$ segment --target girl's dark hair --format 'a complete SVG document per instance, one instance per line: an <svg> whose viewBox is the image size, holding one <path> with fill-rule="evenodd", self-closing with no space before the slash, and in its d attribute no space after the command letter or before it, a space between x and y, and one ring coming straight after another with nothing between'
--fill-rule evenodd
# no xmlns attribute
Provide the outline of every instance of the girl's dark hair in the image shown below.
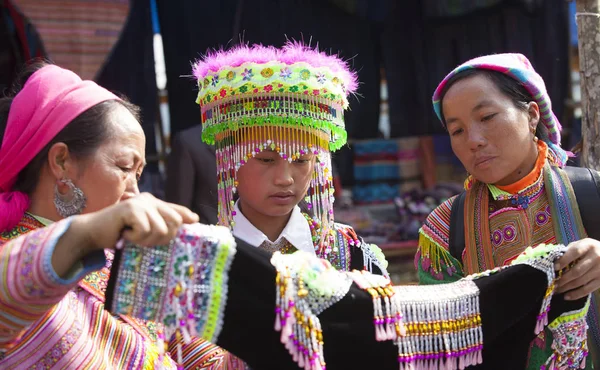
<svg viewBox="0 0 600 370"><path fill-rule="evenodd" d="M442 101L448 91L456 82L475 76L484 76L490 80L504 95L511 99L516 108L527 111L527 104L535 99L532 96L527 90L523 84L515 79L501 72L483 69L467 69L451 77L442 90L440 96L440 101ZM444 113L442 108L442 119L445 123Z"/></svg>
<svg viewBox="0 0 600 370"><path fill-rule="evenodd" d="M119 107L124 107L139 121L139 108L135 105L124 100L110 100L98 104L85 111L75 118L46 145L18 175L14 190L21 191L29 195L33 192L36 187L44 165L47 161L50 148L57 143L63 143L67 145L70 154L78 158L85 159L92 155L110 136L109 113ZM11 105L14 98L21 90L31 75L49 64L45 62L39 61L30 64L20 73L7 96L0 98L0 143L2 142L6 128Z"/></svg>

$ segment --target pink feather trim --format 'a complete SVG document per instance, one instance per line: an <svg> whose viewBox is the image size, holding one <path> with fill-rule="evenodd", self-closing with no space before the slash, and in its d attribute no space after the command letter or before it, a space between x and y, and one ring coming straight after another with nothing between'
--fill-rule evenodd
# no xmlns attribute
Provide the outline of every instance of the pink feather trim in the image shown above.
<svg viewBox="0 0 600 370"><path fill-rule="evenodd" d="M193 74L196 79L203 79L209 73L217 72L225 68L238 67L244 63L249 62L260 64L273 61L277 61L289 65L300 62L304 62L315 68L325 67L330 69L337 76L342 80L347 90L348 94L354 93L358 86L358 81L356 73L350 70L347 62L334 55L329 55L315 48L307 46L300 42L295 42L289 41L280 49L270 46L265 46L257 44L251 46L245 45L237 46L229 50L211 51L202 59L193 64Z"/></svg>

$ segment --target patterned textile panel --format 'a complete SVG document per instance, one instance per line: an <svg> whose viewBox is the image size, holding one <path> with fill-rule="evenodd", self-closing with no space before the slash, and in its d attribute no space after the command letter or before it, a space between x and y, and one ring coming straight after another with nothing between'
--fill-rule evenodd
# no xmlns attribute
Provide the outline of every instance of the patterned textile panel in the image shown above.
<svg viewBox="0 0 600 370"><path fill-rule="evenodd" d="M435 153L436 177L438 183L451 183L455 182L462 183L465 179L467 175L464 168L452 151L449 135L445 134L443 135L437 135L433 136Z"/></svg>
<svg viewBox="0 0 600 370"><path fill-rule="evenodd" d="M59 66L73 71L85 79L94 79L103 66L113 47L117 42L124 26L129 12L130 5L128 0L43 0L12 0L15 5L31 20L41 37L46 51L50 59Z"/></svg>
<svg viewBox="0 0 600 370"><path fill-rule="evenodd" d="M354 171L355 185L353 189L353 197L356 203L363 204L370 204L391 203L395 197L399 196L403 193L421 186L420 175L421 171L419 160L419 138L404 138L402 139L385 139L358 141L353 143L354 155Z"/></svg>

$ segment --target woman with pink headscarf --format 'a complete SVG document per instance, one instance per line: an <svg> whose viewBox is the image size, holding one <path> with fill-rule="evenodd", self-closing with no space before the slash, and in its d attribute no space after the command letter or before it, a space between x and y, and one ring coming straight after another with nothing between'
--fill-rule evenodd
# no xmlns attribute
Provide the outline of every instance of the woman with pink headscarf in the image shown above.
<svg viewBox="0 0 600 370"><path fill-rule="evenodd" d="M28 68L13 95L0 99L0 285L0 369L94 368L128 369L153 368L158 358L163 368L178 368L175 362L154 344L161 335L159 326L154 323L125 316L112 315L104 309L104 295L113 254L110 250L120 238L144 245L164 244L171 240L181 225L198 221L198 216L184 207L160 201L148 194L140 194L137 183L145 165L145 137L139 122L138 108L90 81L83 81L72 72L53 65L35 64Z"/></svg>

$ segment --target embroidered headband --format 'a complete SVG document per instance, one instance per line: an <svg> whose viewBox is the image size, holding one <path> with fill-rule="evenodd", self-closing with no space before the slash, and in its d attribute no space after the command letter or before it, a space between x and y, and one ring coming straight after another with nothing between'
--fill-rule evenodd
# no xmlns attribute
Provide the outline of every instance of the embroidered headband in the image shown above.
<svg viewBox="0 0 600 370"><path fill-rule="evenodd" d="M83 81L73 72L54 65L50 65L42 68L30 76L23 88L14 98L11 104L6 128L0 151L0 221L0 232L11 229L18 223L29 206L29 197L22 192L12 191L18 175L53 138L76 117L93 106L107 100L116 100L120 98L91 81Z"/></svg>
<svg viewBox="0 0 600 370"><path fill-rule="evenodd" d="M348 96L357 89L357 77L341 59L297 43L290 42L280 49L263 45L240 46L230 50L211 53L193 66L193 73L198 83L199 91L197 102L201 107L203 139L206 143L215 145L217 162L219 212L219 224L233 227L234 195L238 184L236 174L238 169L258 153L264 150L276 151L282 158L291 162L306 154L315 154L318 161L306 199L309 207L315 212L317 221L333 225L333 190L330 152L338 149L346 143L347 136L343 118L344 111L348 106Z"/></svg>
<svg viewBox="0 0 600 370"><path fill-rule="evenodd" d="M561 165L565 164L567 160L567 152L560 148L561 142L561 124L553 112L550 98L547 92L545 84L541 76L536 72L528 59L523 54L496 54L483 56L467 61L456 68L446 76L438 86L435 91L432 98L433 105L436 115L445 126L442 116L441 93L449 80L456 75L466 70L473 69L483 69L501 72L523 84L526 89L531 95L534 101L538 104L540 111L540 120L547 132L545 133L540 133L540 139L544 140L549 146L552 151L556 154Z"/></svg>

